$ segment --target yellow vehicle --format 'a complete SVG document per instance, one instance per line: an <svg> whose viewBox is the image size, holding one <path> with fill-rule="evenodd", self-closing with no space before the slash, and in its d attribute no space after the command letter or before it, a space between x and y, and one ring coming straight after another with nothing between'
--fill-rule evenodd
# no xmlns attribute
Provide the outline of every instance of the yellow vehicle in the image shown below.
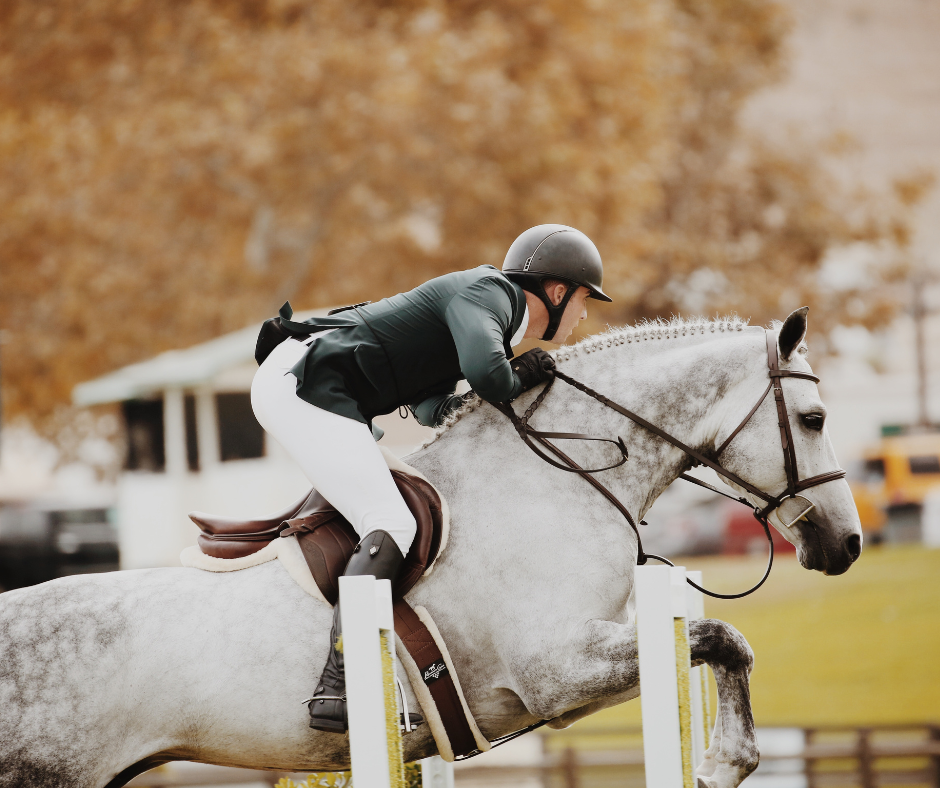
<svg viewBox="0 0 940 788"><path fill-rule="evenodd" d="M898 430L883 437L879 444L866 452L864 461L850 471L849 479L864 531L873 541L878 542L890 514L908 512L919 518L919 510L928 492L940 486L940 431L912 431L905 433Z"/></svg>

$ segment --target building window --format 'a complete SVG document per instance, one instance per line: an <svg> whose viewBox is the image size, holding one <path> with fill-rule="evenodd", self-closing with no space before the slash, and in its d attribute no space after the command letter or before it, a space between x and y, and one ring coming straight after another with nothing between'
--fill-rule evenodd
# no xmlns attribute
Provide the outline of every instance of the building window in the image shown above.
<svg viewBox="0 0 940 788"><path fill-rule="evenodd" d="M196 404L194 395L185 395L184 402L184 414L186 438L187 464L190 471L195 472L199 470L199 459L196 414Z"/></svg>
<svg viewBox="0 0 940 788"><path fill-rule="evenodd" d="M127 452L125 460L125 469L156 472L165 470L163 404L162 399L155 400L131 400L121 403L126 426L127 444Z"/></svg>
<svg viewBox="0 0 940 788"><path fill-rule="evenodd" d="M926 455L922 456L913 456L909 457L909 466L912 474L940 474L940 457L933 455Z"/></svg>
<svg viewBox="0 0 940 788"><path fill-rule="evenodd" d="M864 469L867 481L879 481L884 479L885 475L885 463L883 458L871 458L864 461Z"/></svg>
<svg viewBox="0 0 940 788"><path fill-rule="evenodd" d="M224 393L216 395L220 445L221 461L256 458L264 456L264 431L255 418L250 401L250 393Z"/></svg>

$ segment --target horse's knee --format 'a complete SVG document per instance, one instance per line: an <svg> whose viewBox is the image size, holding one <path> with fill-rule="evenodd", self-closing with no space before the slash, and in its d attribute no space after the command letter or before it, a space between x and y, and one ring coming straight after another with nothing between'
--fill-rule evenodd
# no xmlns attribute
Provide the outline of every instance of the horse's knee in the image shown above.
<svg viewBox="0 0 940 788"><path fill-rule="evenodd" d="M704 619L690 622L690 643L692 660L697 663L704 662L710 665L720 665L729 671L743 670L749 675L754 665L754 654L748 643L741 633L728 623L714 619Z"/></svg>

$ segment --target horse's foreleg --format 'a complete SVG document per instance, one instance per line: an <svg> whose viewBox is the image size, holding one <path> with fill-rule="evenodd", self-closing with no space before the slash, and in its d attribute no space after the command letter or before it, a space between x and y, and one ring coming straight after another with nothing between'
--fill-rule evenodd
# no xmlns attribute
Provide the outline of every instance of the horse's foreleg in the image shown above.
<svg viewBox="0 0 940 788"><path fill-rule="evenodd" d="M718 710L712 742L698 771L699 788L735 788L758 766L759 756L750 701L748 680L753 664L753 653L743 636L732 626L722 621L706 619L690 622L690 646L693 666L707 662L714 674L718 691Z"/></svg>
<svg viewBox="0 0 940 788"><path fill-rule="evenodd" d="M552 728L563 728L588 715L638 696L641 690L635 627L593 619L567 644L553 643L529 660L517 662L516 691L530 713L537 718L549 720ZM708 664L713 671L718 689L718 712L713 740L698 771L700 788L735 788L757 767L759 756L750 704L748 679L753 663L753 653L743 636L732 626L722 621L708 619L689 622L692 665Z"/></svg>

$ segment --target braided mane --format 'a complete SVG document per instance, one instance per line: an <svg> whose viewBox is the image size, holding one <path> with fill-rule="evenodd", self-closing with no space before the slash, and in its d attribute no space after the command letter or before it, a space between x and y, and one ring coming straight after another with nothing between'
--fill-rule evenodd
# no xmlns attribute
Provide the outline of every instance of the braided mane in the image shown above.
<svg viewBox="0 0 940 788"><path fill-rule="evenodd" d="M645 320L633 326L611 327L605 332L588 337L570 347L564 346L555 352L556 361L563 362L583 352L588 353L616 345L653 340L665 340L709 334L741 332L748 325L748 321L731 314L731 316L710 320L702 318L692 318L686 319L675 317L669 320L658 318L654 320Z"/></svg>
<svg viewBox="0 0 940 788"><path fill-rule="evenodd" d="M724 334L728 335L742 331L750 324L736 315L731 315L710 320L698 317L685 319L677 317L667 320L660 318L653 320L646 319L632 326L610 327L602 333L590 336L571 346L562 346L552 354L559 365L583 353L595 352L617 345L639 343L650 340L667 340L711 334ZM441 426L437 428L433 437L418 447L415 451L425 448L447 431L465 415L472 412L484 401L476 397L449 415Z"/></svg>

